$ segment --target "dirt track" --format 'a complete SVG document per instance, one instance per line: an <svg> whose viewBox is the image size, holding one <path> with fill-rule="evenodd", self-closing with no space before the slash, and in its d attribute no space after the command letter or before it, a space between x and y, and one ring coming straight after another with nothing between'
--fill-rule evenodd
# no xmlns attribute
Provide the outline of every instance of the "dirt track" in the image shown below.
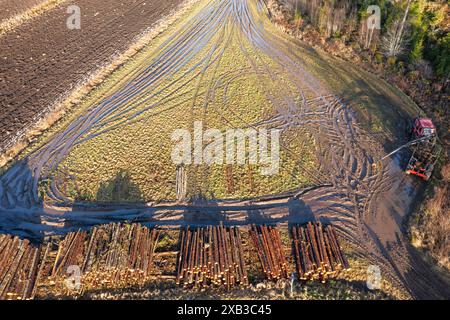
<svg viewBox="0 0 450 320"><path fill-rule="evenodd" d="M5 146L11 142L17 132L34 123L34 118L65 96L78 85L87 79L93 72L106 63L116 54L122 52L144 31L180 4L183 0L159 0L155 1L133 0L108 0L104 1L90 0L81 0L76 3L81 8L82 20L81 30L68 30L66 26L67 6L63 4L46 12L0 37L1 62L0 67L0 136L0 152L4 151Z"/></svg>
<svg viewBox="0 0 450 320"><path fill-rule="evenodd" d="M298 222L316 219L334 223L343 238L355 246L360 254L382 269L383 276L408 291L416 298L450 298L450 287L427 268L403 236L402 219L408 212L418 188L404 175L395 160L376 166L376 161L384 153L381 145L357 125L351 109L308 71L301 56L297 56L294 50L289 50L293 44L280 35L266 30L263 24L267 15L262 1L229 1L211 0L194 19L160 48L160 55L141 70L136 70L133 80L92 108L39 149L11 168L0 179L0 200L1 224L3 231L31 235L41 232L60 232L115 220L128 219L150 224L191 224L214 223L226 219L228 224L247 224L251 222ZM104 133L106 126L112 122L118 127L142 113L142 105L138 102L125 105L124 101L138 101L136 97L143 92L149 92L167 77L172 77L179 66L189 63L218 32L225 30L223 36L216 38L215 43L194 70L182 79L188 82L198 78L205 69L213 67L220 59L228 41L249 41L254 50L271 57L276 72L260 61L252 60L254 74L269 76L275 84L279 83L279 93L270 98L278 108L278 114L264 123L270 127L283 129L294 126L303 126L314 136L318 146L317 156L320 160L320 168L308 171L314 182L331 184L308 191L281 196L278 200L229 201L191 205L170 204L155 206L111 206L95 207L78 204L70 206L52 173L77 143ZM39 200L38 184L40 179L49 179L50 185L47 196L52 200L43 205ZM283 86L279 76L280 72L296 87L296 92L291 92ZM155 93L162 105L170 96L167 90ZM175 91L185 83L176 78L169 87ZM209 79L212 84L219 80L233 82L233 77ZM301 96L301 103L295 104L296 95ZM150 109L159 105L145 105Z"/></svg>

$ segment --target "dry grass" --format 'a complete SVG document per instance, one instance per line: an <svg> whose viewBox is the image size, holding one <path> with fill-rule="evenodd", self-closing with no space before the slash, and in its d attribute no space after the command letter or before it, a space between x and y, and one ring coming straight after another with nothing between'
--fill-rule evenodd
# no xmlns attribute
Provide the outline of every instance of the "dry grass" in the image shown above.
<svg viewBox="0 0 450 320"><path fill-rule="evenodd" d="M301 31L290 19L291 15L281 3L283 1L269 1L269 7L274 17L272 21L278 29L294 38L300 40L300 46L304 46L305 51L301 57L306 61L309 69L317 79L321 80L327 86L356 112L358 124L371 134L376 134L378 139L389 148L393 141L397 140L398 136L404 134L404 128L398 125L406 119L411 118L421 113L421 110L413 100L403 92L401 87L394 83L389 83L377 75L373 71L360 61L361 56L357 54L351 54L351 49L342 45L339 49L339 54L337 54L336 48L328 42L312 27L308 27L305 31Z"/></svg>
<svg viewBox="0 0 450 320"><path fill-rule="evenodd" d="M443 166L441 173L443 179L434 189L434 193L425 203L416 217L413 221L411 228L412 239L415 246L427 250L433 259L435 259L439 265L450 270L450 162Z"/></svg>
<svg viewBox="0 0 450 320"><path fill-rule="evenodd" d="M272 83L267 77L263 78L264 87L261 86L261 78L246 71L252 68L238 42L234 38L226 48L218 65L205 71L202 82L193 81L177 90L177 94L163 104L145 111L134 120L77 145L60 166L76 179L65 179L60 189L70 198L80 200L96 201L103 185L110 180L122 169L128 172L132 183L139 187L143 201L176 199L176 167L171 160L170 156L173 146L170 134L177 128L192 128L193 121L200 120L204 122L204 128L217 128L224 132L228 128L244 128L271 116L274 111L273 105L266 99L265 91L276 92L278 83ZM281 162L280 174L275 177L261 175L258 166L232 166L232 173L228 175L223 165L205 166L189 166L185 169L188 175L187 197L201 195L210 198L244 198L278 193L311 183L298 166L299 161L304 168L316 167L314 140L302 128L290 130L282 135L283 145L289 146L290 153L280 150ZM146 67L149 61L158 54L157 43L166 38L162 37L153 46L145 49L131 61L118 70L87 97L77 109L84 110L99 103L101 99L112 94L138 70ZM167 78L151 90L144 90L134 97L133 105L138 111L149 105L158 104L159 98L151 93L162 90L172 82L172 78ZM204 108L204 95L210 88L210 81L216 75L223 75L223 81L215 87L214 98L210 98L208 108ZM263 59L265 67L273 64L268 57L261 53L257 56L249 43L245 43L248 54L256 59ZM182 67L173 78L186 73L198 61L194 61ZM192 95L197 88L199 93L194 106L192 102ZM206 55L211 46L205 46L198 56ZM282 86L288 87L291 83L283 78ZM233 188L228 188L228 177L232 182ZM118 121L106 124L110 128ZM133 115L128 110L126 115ZM64 171L59 175L64 178ZM117 108L117 113L123 109Z"/></svg>
<svg viewBox="0 0 450 320"><path fill-rule="evenodd" d="M248 231L247 227L241 227L241 232L245 261L250 278L250 286L235 288L229 291L224 288L209 287L202 290L188 290L175 284L175 277L179 234L179 229L168 229L162 231L155 258L155 265L150 276L144 278L136 271L125 272L121 274L118 281L111 280L114 272L93 272L82 275L82 289L78 291L69 291L65 285L65 277L49 278L40 284L37 293L37 299L162 299L219 299L223 300L236 299L262 299L321 300L325 299L338 300L357 300L410 299L411 297L395 288L386 279L382 279L381 290L369 290L366 285L368 261L354 255L348 244L343 242L344 248L352 268L347 272L339 273L336 279L331 279L324 284L319 281L296 281L292 296L290 292L290 279L276 282L264 280L262 268L250 242ZM279 228L291 272L295 271L290 238L288 228L284 227Z"/></svg>

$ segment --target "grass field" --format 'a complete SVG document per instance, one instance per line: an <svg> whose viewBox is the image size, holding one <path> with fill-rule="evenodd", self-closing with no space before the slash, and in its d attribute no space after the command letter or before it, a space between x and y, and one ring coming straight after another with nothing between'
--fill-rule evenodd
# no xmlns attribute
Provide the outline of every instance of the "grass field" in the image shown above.
<svg viewBox="0 0 450 320"><path fill-rule="evenodd" d="M137 88L132 93L115 100L114 110L82 135L53 174L60 190L72 200L125 202L171 200L176 199L176 167L170 157L174 144L170 137L175 129L189 129L192 133L194 121L202 121L204 129L213 128L223 131L230 128L270 128L270 119L280 114L283 96L293 97L293 104L300 105L301 97L292 80L282 67L250 41L243 31L228 20L204 36L205 41L188 50L181 47L185 55L193 55L193 59L175 60L176 68L162 71L163 61L159 55L172 53L162 50L183 41L183 24L198 13L202 7L203 1L196 6L179 22L153 41L132 60L120 68L90 94L74 109L40 138L29 150L36 149L89 110L94 110L107 99L125 90L129 84ZM318 166L316 141L304 127L287 128L282 132L281 166L279 175L263 176L256 165L191 165L186 167L187 184L187 198L200 197L215 199L245 198L280 193L317 183L308 171ZM380 134L383 142L391 140L404 124L394 120L413 113L415 108L406 97L379 79L346 63L298 43L292 51L292 40L281 36L278 42L286 46L279 48L298 58L304 68L353 108L368 131L373 134ZM277 34L276 28L266 20L261 20L265 29ZM118 196L113 194L118 185L123 184L122 189L133 189ZM155 78L151 85L139 86L149 76ZM158 72L165 76L156 78ZM268 125L259 125L266 120ZM181 40L174 36L180 34Z"/></svg>
<svg viewBox="0 0 450 320"><path fill-rule="evenodd" d="M198 59L194 59L150 88L139 92L117 107L106 122L88 134L89 139L76 145L61 164L56 176L65 181L61 190L74 200L89 200L114 201L111 189L115 184L107 184L121 171L125 171L129 182L139 190L119 200L126 201L172 200L176 198L176 167L170 157L174 143L170 140L172 132L177 129L184 128L192 131L194 121L202 121L204 129L213 128L224 131L229 128L245 129L273 116L276 112L274 105L267 97L281 86L293 86L287 80L274 82L265 74L252 72L252 61L268 68L277 69L270 58L259 52L244 38L239 39L237 34L226 29L213 37L196 55L207 58L213 46L224 46L214 52L216 59L211 66L202 70L197 68ZM192 165L187 167L188 185L188 197L199 196L210 198L241 198L278 193L307 185L311 182L298 165L309 167L316 166L314 140L300 128L287 130L282 136L282 145L289 145L289 151L281 150L281 165L280 174L273 177L261 175L258 166L232 165L231 169L226 165ZM121 88L158 55L158 42L142 52L138 58L118 71L80 105L80 110L85 110Z"/></svg>

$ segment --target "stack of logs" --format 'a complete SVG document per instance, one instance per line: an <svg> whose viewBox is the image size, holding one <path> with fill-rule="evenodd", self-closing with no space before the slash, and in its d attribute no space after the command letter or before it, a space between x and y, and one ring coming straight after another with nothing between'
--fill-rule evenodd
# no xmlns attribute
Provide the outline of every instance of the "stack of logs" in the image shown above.
<svg viewBox="0 0 450 320"><path fill-rule="evenodd" d="M52 270L52 276L60 276L66 274L67 268L72 265L79 266L82 273L94 271L102 272L108 271L138 270L145 276L149 276L153 265L153 257L159 234L158 229L149 229L138 224L112 224L96 227L95 226L89 236L85 231L72 232L66 235L65 239L60 242L57 255Z"/></svg>
<svg viewBox="0 0 450 320"><path fill-rule="evenodd" d="M319 279L325 282L328 277L336 275L339 271L346 270L350 268L349 264L342 251L337 238L334 228L330 225L323 227L321 223L309 223L305 226L294 225L292 229L292 234L294 242L294 251L298 275L299 279L307 280L310 279Z"/></svg>
<svg viewBox="0 0 450 320"><path fill-rule="evenodd" d="M240 233L238 227L225 227L222 225L194 228L187 227L181 231L181 247L178 259L177 272L177 283L189 287L199 288L203 286L214 285L230 288L235 285L248 285L248 278L242 249Z"/></svg>
<svg viewBox="0 0 450 320"><path fill-rule="evenodd" d="M84 252L85 240L88 233L79 231L75 232L68 233L64 239L59 242L58 250L54 264L52 269L51 276L60 276L65 275L68 267L74 265L80 266L80 261L82 260Z"/></svg>
<svg viewBox="0 0 450 320"><path fill-rule="evenodd" d="M126 224L115 223L92 228L91 232L81 231L69 233L62 239L56 241L57 251L52 250L55 245L54 239L38 247L31 245L29 241L6 235L0 235L0 299L24 299L33 298L40 280L49 276L60 278L67 277L68 266L78 266L83 276L94 278L94 285L105 280L95 278L97 273L108 274L108 281L123 281L125 285L129 278L144 281L151 273L154 262L154 254L160 232L157 228L150 229L137 224ZM177 263L177 283L189 287L199 288L207 285L223 286L230 288L236 285L248 285L248 277L244 257L240 232L237 227L226 227L221 224L217 226L199 227L188 227L181 230L180 247ZM330 225L324 227L319 223L310 223L302 226L296 225L292 226L293 247L297 272L300 279L319 279L323 281L339 272L350 268L339 244L334 228ZM288 264L277 227L263 225L250 227L250 235L265 274L270 281L288 277Z"/></svg>
<svg viewBox="0 0 450 320"><path fill-rule="evenodd" d="M109 224L93 228L91 232L81 231L68 233L63 239L57 241L58 249L55 256L52 247L54 242L49 240L46 244L39 246L32 246L28 240L22 240L17 237L12 237L8 235L0 235L0 299L28 299L34 297L40 280L49 276L53 278L64 278L68 276L68 267L73 266L78 267L83 275L88 274L94 275L98 272L106 272L111 281L127 281L130 275L136 275L140 282L150 275L152 270L154 253L159 235L159 229L149 229L138 224Z"/></svg>
<svg viewBox="0 0 450 320"><path fill-rule="evenodd" d="M278 230L274 226L260 225L261 226L252 225L250 231L250 235L255 247L264 272L266 276L269 280L276 280L288 277L288 266Z"/></svg>
<svg viewBox="0 0 450 320"><path fill-rule="evenodd" d="M39 247L32 246L28 240L22 240L17 237L12 237L8 235L0 235L0 300L7 299L28 299L34 297L38 274L41 251Z"/></svg>

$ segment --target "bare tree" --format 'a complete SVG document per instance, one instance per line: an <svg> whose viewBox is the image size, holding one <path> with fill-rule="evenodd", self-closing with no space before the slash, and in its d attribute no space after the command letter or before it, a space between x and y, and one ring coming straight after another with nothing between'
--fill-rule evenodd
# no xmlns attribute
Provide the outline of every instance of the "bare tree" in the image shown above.
<svg viewBox="0 0 450 320"><path fill-rule="evenodd" d="M382 40L382 47L384 52L386 56L391 57L396 57L404 51L406 47L406 42L405 37L407 25L407 20L409 13L412 0L408 0L407 5L403 16L402 21L396 20L388 30Z"/></svg>
<svg viewBox="0 0 450 320"><path fill-rule="evenodd" d="M401 42L401 38L403 38L404 34L405 25L409 14L410 7L412 0L408 0L407 5L402 21L400 25L400 30L399 28L398 36L399 40L397 41Z"/></svg>
<svg viewBox="0 0 450 320"><path fill-rule="evenodd" d="M381 46L386 57L396 57L402 53L405 49L404 41L399 41L398 32L400 25L400 21L396 20L389 28L384 36L383 35Z"/></svg>
<svg viewBox="0 0 450 320"><path fill-rule="evenodd" d="M381 47L385 56L390 57L397 57L406 50L406 44L405 37L399 37L399 30L401 23L398 19L392 25L386 32L382 39ZM404 29L406 27L403 27L403 31Z"/></svg>

